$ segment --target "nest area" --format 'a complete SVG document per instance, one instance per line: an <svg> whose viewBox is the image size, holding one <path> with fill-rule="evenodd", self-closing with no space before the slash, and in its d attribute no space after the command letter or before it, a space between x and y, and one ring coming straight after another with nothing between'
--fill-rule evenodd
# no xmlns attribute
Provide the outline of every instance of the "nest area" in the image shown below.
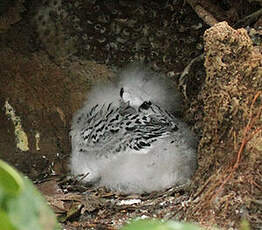
<svg viewBox="0 0 262 230"><path fill-rule="evenodd" d="M119 1L119 5L111 3L108 7L103 1L77 1L73 4L53 0L34 3L30 1L14 1L0 6L0 33L1 46L0 79L0 104L2 109L0 113L0 125L1 153L3 158L36 181L40 190L44 194L63 224L65 229L86 228L116 229L131 218L144 216L180 220L194 221L208 227L216 225L222 228L238 228L242 219L247 219L254 230L261 227L262 154L262 63L261 46L254 43L245 29L234 29L230 27L240 20L235 13L243 7L241 12L252 13L248 11L254 3L243 2L237 7L222 11L226 6L217 11L210 7L210 13L218 19L229 21L216 24L210 28L201 21L192 9L198 13L196 4L183 5L183 1L167 1L163 5L153 0L151 5L145 2L133 4L129 1ZM68 137L72 115L81 105L90 86L95 79L102 78L108 79L114 76L113 69L133 60L142 60L151 64L155 70L164 72L178 82L186 101L185 118L199 136L198 158L199 166L188 189L175 189L138 196L125 196L100 189L87 188L71 179L66 180L61 177L67 174L67 166L70 153L70 141ZM100 6L94 9L103 12L104 18L89 15L90 24L82 24L81 20L88 21L83 12L93 6ZM204 62L200 59L192 64L181 81L178 76L193 58L201 54L204 46ZM94 23L106 27L105 32L91 30ZM69 17L75 23L69 24L65 21L59 21L73 12ZM12 107L13 115L5 110L7 103ZM134 37L129 36L127 32L137 30ZM128 40L126 48L121 46L123 39ZM138 21L134 21L131 14L126 12L133 12ZM216 5L214 1L208 1L212 6ZM197 1L201 7L204 1ZM123 202L133 199L133 203ZM144 24L142 28L136 26L140 24ZM116 10L109 13L109 8ZM108 51L107 44L111 45Z"/></svg>

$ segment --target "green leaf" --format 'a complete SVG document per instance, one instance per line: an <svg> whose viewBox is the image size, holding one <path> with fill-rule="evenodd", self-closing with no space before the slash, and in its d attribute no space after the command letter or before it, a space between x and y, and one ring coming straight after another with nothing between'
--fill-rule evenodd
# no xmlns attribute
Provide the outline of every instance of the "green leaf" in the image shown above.
<svg viewBox="0 0 262 230"><path fill-rule="evenodd" d="M6 213L2 210L0 210L0 223L1 229L10 230L16 230L16 229L12 224L9 219L9 218Z"/></svg>
<svg viewBox="0 0 262 230"><path fill-rule="evenodd" d="M0 160L0 191L1 189L2 193L7 194L10 196L14 196L18 195L21 190L22 190L24 185L21 176L10 166L6 163L4 161Z"/></svg>
<svg viewBox="0 0 262 230"><path fill-rule="evenodd" d="M4 162L0 160L0 229L9 230L56 230L61 229L56 219L56 217L38 190L34 186L30 180L21 176L11 167Z"/></svg>
<svg viewBox="0 0 262 230"><path fill-rule="evenodd" d="M162 222L158 220L140 220L138 221L134 221L130 224L123 227L121 230L199 230L203 229L201 228L197 225L189 223L171 222L173 221L167 222Z"/></svg>
<svg viewBox="0 0 262 230"><path fill-rule="evenodd" d="M248 221L245 219L244 218L241 222L240 227L241 230L250 230L250 226Z"/></svg>

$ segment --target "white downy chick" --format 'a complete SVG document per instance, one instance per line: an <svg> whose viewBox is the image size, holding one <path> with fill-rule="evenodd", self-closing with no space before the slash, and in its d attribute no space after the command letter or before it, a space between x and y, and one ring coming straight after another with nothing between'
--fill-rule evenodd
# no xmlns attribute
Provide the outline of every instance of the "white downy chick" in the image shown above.
<svg viewBox="0 0 262 230"><path fill-rule="evenodd" d="M165 77L163 74L154 72L148 68L141 64L138 63L134 64L130 64L114 78L109 81L97 81L90 90L87 95L87 100L84 106L85 108L89 109L97 104L101 105L102 104L112 103L116 106L119 106L120 100L119 95L122 89L124 89L122 97L123 101L127 103L127 102L133 107L137 109L144 101L150 101L155 104L159 105L162 108L170 112L177 112L181 111L181 97L173 81Z"/></svg>
<svg viewBox="0 0 262 230"><path fill-rule="evenodd" d="M160 106L161 108L166 110L170 112L177 112L181 111L181 98L180 94L175 86L174 82L173 82L162 74L153 71L140 64L133 64L128 66L125 70L121 72L118 79L119 83L119 88L123 88L124 90L122 97L125 102L129 102L131 107L137 108L145 101L149 101Z"/></svg>
<svg viewBox="0 0 262 230"><path fill-rule="evenodd" d="M99 92L102 93L101 86L96 86L90 95L98 95L89 100L75 115L73 120L71 133L72 143L71 170L74 175L85 174L84 182L106 187L113 190L125 193L140 193L156 191L168 188L175 185L180 185L185 183L191 178L197 167L197 159L196 154L197 140L186 124L171 115L166 110L172 111L174 106L169 106L168 101L169 94L164 96L165 84L149 84L150 80L146 82L144 73L139 69L129 72L130 76L134 76L134 81L128 81L126 75L128 71L120 75L118 84L114 85L103 86L104 92L108 92L108 95L99 95ZM138 75L140 73L143 88L136 91L134 86L140 82ZM151 95L144 91L145 87L150 92L157 92ZM157 99L157 95L161 95L166 98ZM172 102L178 104L177 96ZM103 103L102 97L106 98ZM116 89L116 93L111 91Z"/></svg>

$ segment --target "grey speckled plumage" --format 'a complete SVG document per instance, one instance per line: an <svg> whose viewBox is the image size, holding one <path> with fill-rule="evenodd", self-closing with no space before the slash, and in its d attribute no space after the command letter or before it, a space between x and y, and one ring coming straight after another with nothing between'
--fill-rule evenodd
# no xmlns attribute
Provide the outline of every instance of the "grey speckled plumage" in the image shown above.
<svg viewBox="0 0 262 230"><path fill-rule="evenodd" d="M118 80L119 85L104 87L108 94L98 97L100 86L94 88L90 95L98 94L93 98L89 96L90 100L85 106L76 113L73 120L71 133L72 145L71 170L74 175L85 174L84 182L91 183L102 186L125 193L139 193L155 191L186 183L191 177L195 171L197 166L196 152L197 140L186 124L173 116L167 110L171 111L173 107L169 105L167 99L169 95L164 96L165 85L157 84L157 80L152 80L152 76L147 78L144 87L141 87L141 81L144 82L144 70L137 69L138 72L125 72ZM150 94L150 90L153 92L162 92L162 98L157 98L157 95ZM139 87L135 91L135 86L138 82ZM178 97L171 101L176 101L178 106ZM136 76L141 71L142 75ZM99 100L105 98L104 102ZM129 82L127 76L131 78ZM111 92L115 90L118 92Z"/></svg>

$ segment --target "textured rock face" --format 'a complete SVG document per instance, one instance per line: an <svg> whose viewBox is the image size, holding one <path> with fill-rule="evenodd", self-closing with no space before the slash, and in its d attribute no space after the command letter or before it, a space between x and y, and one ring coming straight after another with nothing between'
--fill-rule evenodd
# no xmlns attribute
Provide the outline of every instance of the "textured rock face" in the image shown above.
<svg viewBox="0 0 262 230"><path fill-rule="evenodd" d="M204 100L204 107L205 115L204 119L206 122L203 130L205 138L202 139L201 146L205 146L205 151L210 152L214 151L210 149L216 149L216 151L225 151L220 148L214 147L222 140L224 146L232 142L223 139L226 137L232 139L231 132L240 132L243 122L248 120L250 105L252 99L255 95L262 87L261 66L262 68L261 52L259 47L253 47L252 42L245 29L241 29L235 30L229 26L225 21L217 24L205 32L205 49L206 55L205 64L207 75L205 85L200 96L200 100ZM224 153L220 153L216 157L225 157ZM228 149L233 148L232 144ZM219 139L214 141L215 137Z"/></svg>
<svg viewBox="0 0 262 230"><path fill-rule="evenodd" d="M205 43L205 66L207 75L204 86L197 99L201 107L196 108L203 111L203 117L200 122L200 128L202 131L202 137L199 142L198 157L199 169L193 178L196 185L204 185L204 187L199 187L196 193L200 193L197 204L190 206L188 211L196 220L200 218L206 223L219 225L228 228L234 226L239 229L240 222L243 217L242 211L244 210L246 216L254 229L259 229L261 224L257 220L260 208L256 203L250 204L249 200L255 200L259 199L261 192L261 188L253 186L253 184L259 184L261 180L262 161L261 146L262 134L261 129L262 125L261 114L262 109L261 104L262 97L261 93L262 85L262 62L261 47L253 46L246 30L242 29L234 30L226 22L222 22L215 25L206 31L204 35Z"/></svg>
<svg viewBox="0 0 262 230"><path fill-rule="evenodd" d="M71 63L67 70L60 68L53 63L43 54L41 56L36 54L29 58L10 49L3 49L0 53L1 58L0 69L0 73L1 77L0 82L1 87L0 100L0 140L1 158L7 161L30 177L34 177L40 174L50 174L51 172L64 174L65 170L56 169L56 163L66 165L65 161L66 157L70 152L70 146L68 136L68 129L69 129L73 112L80 108L86 92L94 78L106 78L112 73L103 66L91 62L87 62L79 64L78 62Z"/></svg>
<svg viewBox="0 0 262 230"><path fill-rule="evenodd" d="M175 185L180 185L188 182L195 171L197 166L196 154L197 142L196 138L190 130L184 123L168 113L165 109L173 110L171 106L178 107L180 99L177 92L172 94L174 98L169 101L176 103L167 106L167 99L172 95L163 95L168 83L167 81L164 85L159 76L150 75L142 68L137 67L126 70L122 73L119 78L116 78L119 82L114 85L105 85L103 90L99 87L95 87L91 92L89 99L83 108L76 113L73 120L71 135L72 139L72 148L71 169L74 175L85 174L83 181L101 186L105 186L111 189L126 193L137 193L150 192L168 188ZM157 106L150 100L158 102ZM126 89L129 97L125 97Z"/></svg>
<svg viewBox="0 0 262 230"><path fill-rule="evenodd" d="M16 23L21 20L21 15L25 10L24 5L23 7L24 0L15 0L17 1L10 0L12 1L6 0L2 0L0 6L0 33L2 33L6 31L10 28L10 26Z"/></svg>
<svg viewBox="0 0 262 230"><path fill-rule="evenodd" d="M48 1L44 0L35 11L35 17L31 20L35 26L39 39L47 51L51 56L64 58L75 54L82 58L91 60L101 63L112 64L118 66L122 66L134 60L142 61L153 63L154 67L158 69L164 66L164 71L181 71L191 58L199 55L203 47L201 44L201 35L204 29L199 19L190 13L191 11L190 7L178 1L159 1L128 1L78 0L74 1L56 0L52 0Z"/></svg>

